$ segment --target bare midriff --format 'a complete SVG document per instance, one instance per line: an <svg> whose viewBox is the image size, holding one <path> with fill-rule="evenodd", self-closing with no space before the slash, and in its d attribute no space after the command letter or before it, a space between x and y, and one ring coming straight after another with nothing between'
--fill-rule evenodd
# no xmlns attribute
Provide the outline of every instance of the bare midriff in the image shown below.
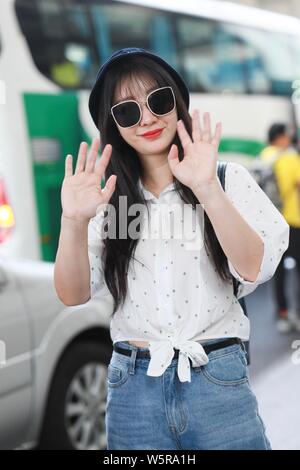
<svg viewBox="0 0 300 470"><path fill-rule="evenodd" d="M149 342L142 342L132 341L128 341L128 343L134 345L138 347L142 347L144 348L149 347Z"/></svg>

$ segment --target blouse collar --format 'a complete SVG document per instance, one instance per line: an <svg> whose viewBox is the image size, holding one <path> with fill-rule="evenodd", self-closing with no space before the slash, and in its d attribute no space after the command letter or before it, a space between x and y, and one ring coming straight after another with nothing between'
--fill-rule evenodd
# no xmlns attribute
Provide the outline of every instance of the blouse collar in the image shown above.
<svg viewBox="0 0 300 470"><path fill-rule="evenodd" d="M138 186L142 192L146 200L157 199L158 199L157 197L148 190L146 189L141 180L141 178L139 178L138 181ZM175 184L176 183L172 182L161 192L159 197L170 191L176 190L175 189Z"/></svg>

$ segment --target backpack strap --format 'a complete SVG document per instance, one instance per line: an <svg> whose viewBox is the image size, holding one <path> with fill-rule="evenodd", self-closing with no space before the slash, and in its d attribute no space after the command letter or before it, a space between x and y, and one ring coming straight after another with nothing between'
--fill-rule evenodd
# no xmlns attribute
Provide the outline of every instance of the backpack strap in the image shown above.
<svg viewBox="0 0 300 470"><path fill-rule="evenodd" d="M217 164L217 173L223 189L225 192L225 177L227 162L222 161L218 161ZM234 295L236 296L240 282L233 276L232 276L234 291Z"/></svg>
<svg viewBox="0 0 300 470"><path fill-rule="evenodd" d="M218 161L217 164L217 171L218 177L222 186L222 187L225 192L225 177L227 162L222 161ZM234 289L234 295L236 296L238 288L239 282L233 275L232 277Z"/></svg>
<svg viewBox="0 0 300 470"><path fill-rule="evenodd" d="M217 174L221 183L223 189L225 192L225 177L227 162L221 161L217 161ZM247 354L247 363L249 366L250 362L250 347L249 340L245 341L244 342L245 347ZM235 297L236 296L240 282L232 275L233 287ZM245 315L248 316L246 305L244 297L241 297L243 298L237 299L241 306Z"/></svg>
<svg viewBox="0 0 300 470"><path fill-rule="evenodd" d="M217 164L217 170L218 176L224 191L225 191L225 174L226 170L227 162L222 161L218 161Z"/></svg>

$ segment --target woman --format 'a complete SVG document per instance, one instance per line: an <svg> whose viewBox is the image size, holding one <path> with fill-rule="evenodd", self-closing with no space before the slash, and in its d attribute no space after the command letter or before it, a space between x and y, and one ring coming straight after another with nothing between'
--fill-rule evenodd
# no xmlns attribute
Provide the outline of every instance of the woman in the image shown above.
<svg viewBox="0 0 300 470"><path fill-rule="evenodd" d="M125 48L114 53L99 70L89 101L90 114L100 132L103 152L100 160L96 162L99 140L95 139L87 159L87 143L81 145L74 175L70 156L66 160L66 175L62 190L63 217L88 223L88 257L91 275L81 298L88 299L88 286L92 297L111 296L114 302L110 329L114 350L108 366L106 424L108 449L271 449L264 425L258 413L256 398L250 388L245 350L242 341L249 339L249 323L237 299L251 292L260 284L271 278L288 244L288 226L278 211L242 165L231 162L227 164L225 193L217 177L218 148L221 135L221 122L212 131L209 112L204 114L202 123L197 109L189 116L189 92L181 76L160 57L140 48ZM193 221L192 238L178 230ZM232 275L240 282L237 298L233 295ZM141 210L143 217L135 225L134 204ZM106 184L103 192L99 184L105 173ZM169 232L165 238L161 231Z"/></svg>

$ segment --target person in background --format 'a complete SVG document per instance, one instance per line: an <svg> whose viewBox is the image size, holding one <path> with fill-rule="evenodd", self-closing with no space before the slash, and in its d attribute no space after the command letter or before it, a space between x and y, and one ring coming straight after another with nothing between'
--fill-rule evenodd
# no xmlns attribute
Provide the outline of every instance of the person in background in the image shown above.
<svg viewBox="0 0 300 470"><path fill-rule="evenodd" d="M300 153L300 135L298 131L294 131L292 135L291 142L292 145L295 150L299 155Z"/></svg>
<svg viewBox="0 0 300 470"><path fill-rule="evenodd" d="M274 170L282 202L282 214L290 226L290 239L288 248L281 259L274 276L275 298L276 303L277 329L283 333L288 332L294 329L300 332L300 158L298 144L298 135L295 141L295 133L293 139L290 136L287 125L283 123L274 123L270 128L268 132L268 137L269 145L261 152L260 157L264 161L277 155L278 157L274 165ZM285 273L284 262L286 257L291 257L296 261L297 273L297 289L295 293L297 297L297 307L295 312L289 311L285 287Z"/></svg>

